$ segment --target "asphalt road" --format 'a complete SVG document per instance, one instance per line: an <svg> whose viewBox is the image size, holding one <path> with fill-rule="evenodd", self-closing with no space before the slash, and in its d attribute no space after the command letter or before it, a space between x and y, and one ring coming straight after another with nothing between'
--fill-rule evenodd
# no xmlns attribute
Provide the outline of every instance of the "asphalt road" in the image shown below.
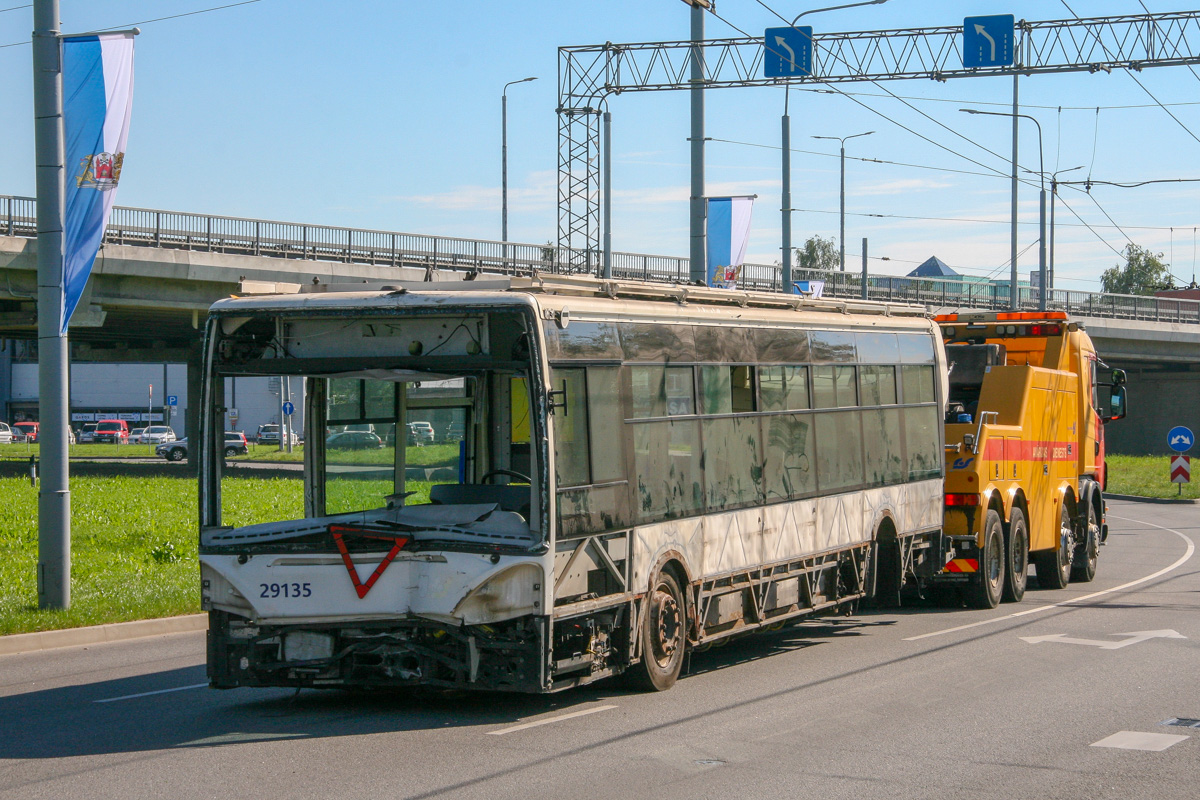
<svg viewBox="0 0 1200 800"><path fill-rule="evenodd" d="M1023 603L986 611L916 606L819 621L749 638L692 657L689 674L666 694L636 694L610 684L546 697L456 693L401 693L379 696L317 691L239 690L220 692L204 688L203 636L190 634L0 658L0 798L574 798L1087 798L1186 798L1200 796L1200 729L1163 725L1172 718L1200 718L1200 558L1193 555L1200 528L1200 506L1110 502L1112 530L1094 582L1056 591L1029 590Z"/></svg>

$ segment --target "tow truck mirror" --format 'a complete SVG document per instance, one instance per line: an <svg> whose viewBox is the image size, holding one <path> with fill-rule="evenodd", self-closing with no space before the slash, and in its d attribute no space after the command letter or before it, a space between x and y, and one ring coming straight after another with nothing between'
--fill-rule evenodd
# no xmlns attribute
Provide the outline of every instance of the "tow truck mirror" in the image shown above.
<svg viewBox="0 0 1200 800"><path fill-rule="evenodd" d="M1124 418L1127 412L1126 393L1126 388L1122 385L1115 385L1111 387L1108 409L1107 413L1102 416L1103 421L1118 420Z"/></svg>
<svg viewBox="0 0 1200 800"><path fill-rule="evenodd" d="M1112 375L1112 386L1120 386L1126 384L1126 374L1124 370L1118 369L1114 369Z"/></svg>

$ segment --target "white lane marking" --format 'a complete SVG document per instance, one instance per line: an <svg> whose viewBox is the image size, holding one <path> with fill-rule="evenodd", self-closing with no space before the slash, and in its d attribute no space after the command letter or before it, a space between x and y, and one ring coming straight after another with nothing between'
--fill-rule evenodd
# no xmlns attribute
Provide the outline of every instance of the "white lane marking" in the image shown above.
<svg viewBox="0 0 1200 800"><path fill-rule="evenodd" d="M1155 751L1162 751L1190 737L1185 736L1127 731L1121 731L1090 745L1092 747L1102 747L1132 750Z"/></svg>
<svg viewBox="0 0 1200 800"><path fill-rule="evenodd" d="M94 700L93 703L107 703L149 696L175 692L207 687L209 683L202 683L191 685L152 691L104 699Z"/></svg>
<svg viewBox="0 0 1200 800"><path fill-rule="evenodd" d="M603 705L557 716L533 721L498 730L488 731L488 735L503 735L518 731L595 713L616 708L616 705Z"/></svg>
<svg viewBox="0 0 1200 800"><path fill-rule="evenodd" d="M1076 605L1095 598L1124 590L1147 582L1176 569L1189 560L1195 552L1195 544L1188 536L1176 530L1139 520L1110 515L1111 518L1143 524L1179 535L1187 544L1186 552L1177 561L1165 568L1137 580L1116 587L1058 603L1041 606L990 619L906 638L903 641L914 641L969 629L1060 607Z"/></svg>
<svg viewBox="0 0 1200 800"><path fill-rule="evenodd" d="M1032 644L1051 642L1089 646L1111 650L1120 649L1126 646L1158 638L1186 639L1186 637L1173 630L1165 630L1133 632L1114 635L1128 637L1119 641L1109 641L1074 638L1070 637L1066 634L1057 634L1029 637L1020 637L1022 641Z"/></svg>

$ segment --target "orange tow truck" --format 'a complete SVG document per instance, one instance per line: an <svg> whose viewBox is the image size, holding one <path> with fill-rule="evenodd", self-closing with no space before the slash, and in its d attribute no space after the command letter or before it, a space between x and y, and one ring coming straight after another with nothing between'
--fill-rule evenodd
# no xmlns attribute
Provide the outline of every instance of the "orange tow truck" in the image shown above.
<svg viewBox="0 0 1200 800"><path fill-rule="evenodd" d="M1104 423L1126 416L1125 372L1105 367L1084 329L1061 312L950 313L936 317L943 333L949 371L945 440L945 568L931 580L934 586L959 584L971 605L992 609L1002 600L1019 601L1025 593L1029 562L1034 564L1039 587L1064 588L1070 580L1087 582L1095 576L1099 547L1107 536L1103 490L1105 483Z"/></svg>

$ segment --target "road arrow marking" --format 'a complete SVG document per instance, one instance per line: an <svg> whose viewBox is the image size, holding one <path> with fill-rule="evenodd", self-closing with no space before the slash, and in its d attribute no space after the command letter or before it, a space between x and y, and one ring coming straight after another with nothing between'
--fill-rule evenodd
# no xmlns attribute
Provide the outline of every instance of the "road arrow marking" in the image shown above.
<svg viewBox="0 0 1200 800"><path fill-rule="evenodd" d="M788 45L783 36L776 36L775 38L777 46L781 47L788 51L791 67L790 72L796 72L796 63L794 50Z"/></svg>
<svg viewBox="0 0 1200 800"><path fill-rule="evenodd" d="M983 25L977 23L974 25L977 35L983 36L990 44L990 56L989 60L994 62L996 59L996 44L993 38L987 32Z"/></svg>
<svg viewBox="0 0 1200 800"><path fill-rule="evenodd" d="M1127 638L1120 641L1107 641L1073 638L1063 634L1058 634L1030 637L1019 637L1032 645L1044 642L1052 642L1092 646L1102 649L1113 650L1156 638L1186 639L1186 637L1173 630L1166 630L1135 632L1116 634Z"/></svg>

